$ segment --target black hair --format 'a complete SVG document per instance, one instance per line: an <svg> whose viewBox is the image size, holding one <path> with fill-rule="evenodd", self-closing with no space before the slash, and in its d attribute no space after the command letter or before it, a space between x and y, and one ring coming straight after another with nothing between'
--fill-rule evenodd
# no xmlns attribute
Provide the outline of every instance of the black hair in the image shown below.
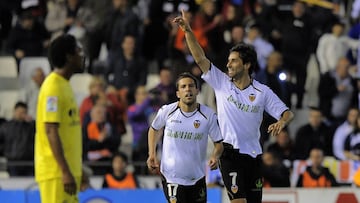
<svg viewBox="0 0 360 203"><path fill-rule="evenodd" d="M179 81L184 78L189 78L193 80L195 84L196 89L198 89L199 88L198 81L195 76L188 72L186 72L179 74L179 75L176 81L176 88L178 91L179 85Z"/></svg>
<svg viewBox="0 0 360 203"><path fill-rule="evenodd" d="M27 109L28 107L26 103L20 101L15 104L14 109L20 108L24 108Z"/></svg>
<svg viewBox="0 0 360 203"><path fill-rule="evenodd" d="M71 35L66 34L60 36L53 41L50 45L49 49L48 56L50 63L53 67L60 68L64 67L66 63L68 54L73 55L74 55L76 51L77 43L75 37Z"/></svg>
<svg viewBox="0 0 360 203"><path fill-rule="evenodd" d="M242 60L244 65L245 64L250 63L250 67L248 71L250 77L254 70L258 70L257 54L254 47L251 45L244 43L240 43L234 46L230 49L230 53L233 52L238 52L239 54L239 56Z"/></svg>
<svg viewBox="0 0 360 203"><path fill-rule="evenodd" d="M308 106L309 110L317 111L322 112L320 108L315 106L309 106L309 108Z"/></svg>
<svg viewBox="0 0 360 203"><path fill-rule="evenodd" d="M112 159L113 161L116 157L120 157L125 163L128 163L128 158L126 154L122 152L118 151L119 152L115 152L113 155Z"/></svg>

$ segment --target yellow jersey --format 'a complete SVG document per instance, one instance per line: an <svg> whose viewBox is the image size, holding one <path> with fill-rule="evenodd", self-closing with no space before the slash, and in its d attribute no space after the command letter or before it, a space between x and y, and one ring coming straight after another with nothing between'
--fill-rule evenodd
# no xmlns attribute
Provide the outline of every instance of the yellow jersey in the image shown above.
<svg viewBox="0 0 360 203"><path fill-rule="evenodd" d="M58 123L59 127L58 132L63 149L65 158L74 177L75 176L81 176L82 158L82 140L81 127L78 107L76 101L73 91L68 80L53 71L44 81L41 87L38 98L36 126L35 147L35 177L36 181L39 181L62 177L62 172L52 152L45 129L45 123Z"/></svg>

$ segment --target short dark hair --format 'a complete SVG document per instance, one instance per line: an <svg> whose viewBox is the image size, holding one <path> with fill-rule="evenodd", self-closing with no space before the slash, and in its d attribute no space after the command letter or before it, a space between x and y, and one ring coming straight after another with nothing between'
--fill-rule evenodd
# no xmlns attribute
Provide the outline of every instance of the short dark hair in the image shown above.
<svg viewBox="0 0 360 203"><path fill-rule="evenodd" d="M179 81L184 78L189 78L193 80L195 84L196 89L198 89L198 82L195 76L188 72L186 72L179 74L179 75L176 81L176 88L178 91L179 85Z"/></svg>
<svg viewBox="0 0 360 203"><path fill-rule="evenodd" d="M65 66L66 62L66 57L69 53L71 55L75 54L77 43L75 37L71 35L65 34L58 37L54 40L52 42L50 45L49 49L48 56L50 63L53 67L61 68Z"/></svg>
<svg viewBox="0 0 360 203"><path fill-rule="evenodd" d="M27 109L28 107L26 103L20 101L15 104L14 109L20 108L24 108Z"/></svg>
<svg viewBox="0 0 360 203"><path fill-rule="evenodd" d="M113 155L112 160L113 160L117 157L121 158L125 163L128 163L128 158L126 154L122 152L118 151L119 152L115 152Z"/></svg>
<svg viewBox="0 0 360 203"><path fill-rule="evenodd" d="M239 57L242 59L243 63L243 64L250 63L249 74L250 75L251 75L253 71L258 69L257 52L256 54L255 48L251 45L244 43L240 43L234 46L230 49L230 53L233 52L237 52L239 53Z"/></svg>

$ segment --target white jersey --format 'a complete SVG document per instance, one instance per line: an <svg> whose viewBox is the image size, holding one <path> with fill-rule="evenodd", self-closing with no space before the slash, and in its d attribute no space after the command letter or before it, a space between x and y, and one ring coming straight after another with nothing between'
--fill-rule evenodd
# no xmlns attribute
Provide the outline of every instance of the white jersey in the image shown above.
<svg viewBox="0 0 360 203"><path fill-rule="evenodd" d="M159 130L165 126L164 132L160 170L169 183L176 183L182 185L194 185L199 180L205 176L206 164L206 152L209 135L213 142L218 142L222 140L216 114L211 108L200 104L196 111L192 112L183 112L178 106L178 102L167 105L164 105L158 112L152 123L152 128Z"/></svg>
<svg viewBox="0 0 360 203"><path fill-rule="evenodd" d="M273 92L268 86L262 84L253 79L251 85L243 90L241 90L235 86L230 77L221 71L211 63L211 67L207 73L202 75L202 78L214 89L217 102L217 108L221 133L223 137L223 142L231 144L234 148L239 149L239 153L247 154L253 157L255 157L263 152L259 141L260 135L260 127L263 117L263 112L265 111L278 120L284 111L288 110L288 108Z"/></svg>

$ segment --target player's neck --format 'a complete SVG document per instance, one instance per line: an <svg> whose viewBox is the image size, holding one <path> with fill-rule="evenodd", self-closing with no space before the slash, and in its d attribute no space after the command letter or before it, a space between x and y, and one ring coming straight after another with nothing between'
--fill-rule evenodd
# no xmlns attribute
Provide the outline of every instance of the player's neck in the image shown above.
<svg viewBox="0 0 360 203"><path fill-rule="evenodd" d="M235 87L237 87L242 90L248 87L251 83L251 79L249 75L244 75L244 76L237 78L233 78L232 82L237 86Z"/></svg>
<svg viewBox="0 0 360 203"><path fill-rule="evenodd" d="M179 106L181 110L181 111L186 112L191 112L195 111L198 107L198 103L195 102L195 103L189 105L181 102L179 102Z"/></svg>
<svg viewBox="0 0 360 203"><path fill-rule="evenodd" d="M68 71L70 70L65 67L62 68L56 68L55 67L54 72L63 77L67 80L69 80L73 73L74 72Z"/></svg>

